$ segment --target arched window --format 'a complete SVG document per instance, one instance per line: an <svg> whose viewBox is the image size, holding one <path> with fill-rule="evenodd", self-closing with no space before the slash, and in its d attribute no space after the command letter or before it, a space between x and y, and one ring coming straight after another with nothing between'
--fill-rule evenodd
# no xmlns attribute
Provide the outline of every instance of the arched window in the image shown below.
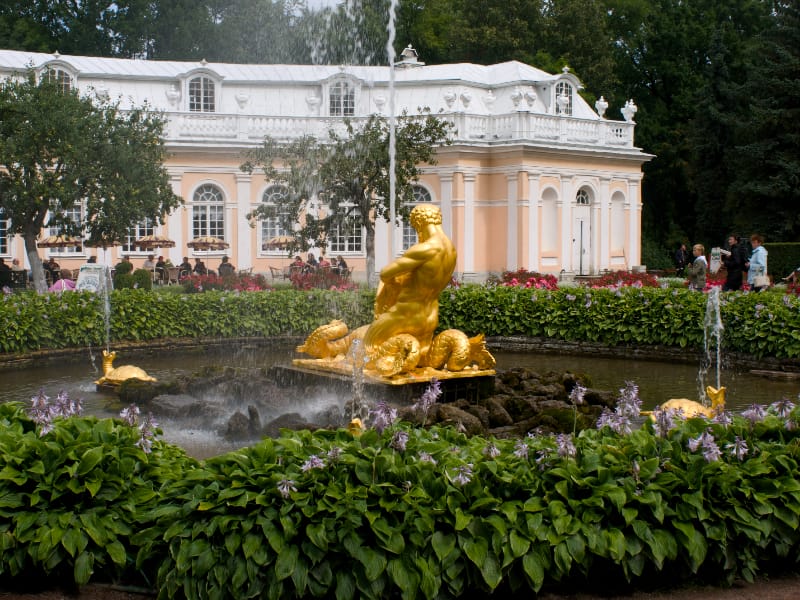
<svg viewBox="0 0 800 600"><path fill-rule="evenodd" d="M573 107L573 93L572 86L567 82L561 81L556 84L555 90L556 98L557 114L572 115Z"/></svg>
<svg viewBox="0 0 800 600"><path fill-rule="evenodd" d="M189 81L189 110L192 112L215 112L215 84L213 80L205 76L198 76Z"/></svg>
<svg viewBox="0 0 800 600"><path fill-rule="evenodd" d="M203 184L194 193L192 211L192 234L193 238L208 236L224 239L224 197L222 192L217 186L210 184Z"/></svg>
<svg viewBox="0 0 800 600"><path fill-rule="evenodd" d="M577 191L576 198L576 205L583 205L587 206L591 204L591 199L589 194L587 190L583 188Z"/></svg>
<svg viewBox="0 0 800 600"><path fill-rule="evenodd" d="M72 88L72 79L69 73L62 69L56 68L47 68L42 77L43 80L49 83L55 84L62 92L69 92Z"/></svg>
<svg viewBox="0 0 800 600"><path fill-rule="evenodd" d="M418 242L418 237L416 231L409 222L403 222L403 228L402 249L406 250ZM412 189L415 205L419 204L432 202L432 198L430 192L425 188L415 184Z"/></svg>
<svg viewBox="0 0 800 600"><path fill-rule="evenodd" d="M283 225L286 215L289 213L281 207L280 201L284 199L287 195L287 187L275 184L268 187L264 192L262 196L262 203L268 208L269 215L261 219L261 244L262 250L274 250L266 245L270 240L279 236L288 235L289 233Z"/></svg>
<svg viewBox="0 0 800 600"><path fill-rule="evenodd" d="M333 84L330 89L330 95L329 112L330 116L353 116L355 113L355 91L352 85L344 81L340 81Z"/></svg>

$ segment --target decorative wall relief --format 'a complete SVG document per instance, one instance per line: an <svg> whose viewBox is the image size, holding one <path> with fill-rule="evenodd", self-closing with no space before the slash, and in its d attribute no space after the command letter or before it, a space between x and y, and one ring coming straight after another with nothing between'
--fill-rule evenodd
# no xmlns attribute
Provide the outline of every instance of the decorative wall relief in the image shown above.
<svg viewBox="0 0 800 600"><path fill-rule="evenodd" d="M448 108L452 108L457 96L453 90L447 90L443 97Z"/></svg>
<svg viewBox="0 0 800 600"><path fill-rule="evenodd" d="M172 84L169 89L165 92L169 103L171 107L176 107L180 99L181 95L180 89L177 84Z"/></svg>

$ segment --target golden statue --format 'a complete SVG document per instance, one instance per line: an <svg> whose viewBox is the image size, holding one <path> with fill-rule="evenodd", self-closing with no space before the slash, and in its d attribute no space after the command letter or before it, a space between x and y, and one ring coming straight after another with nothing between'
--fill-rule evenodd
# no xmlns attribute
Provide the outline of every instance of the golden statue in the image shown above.
<svg viewBox="0 0 800 600"><path fill-rule="evenodd" d="M681 410L685 418L704 417L711 419L725 409L725 396L726 388L723 386L717 389L711 386L706 386L706 394L711 402L711 406L705 406L699 402L683 398L677 399L670 399L659 406L663 410ZM642 411L641 415L648 415L654 420L656 419L652 411Z"/></svg>
<svg viewBox="0 0 800 600"><path fill-rule="evenodd" d="M103 376L94 383L98 386L105 386L117 388L126 380L135 378L143 381L156 382L157 379L148 375L143 369L132 365L125 365L115 368L113 366L113 362L116 357L116 352L103 350Z"/></svg>
<svg viewBox="0 0 800 600"><path fill-rule="evenodd" d="M488 375L496 362L486 348L483 334L469 338L462 332L451 328L433 337L438 323L438 295L450 283L456 262L456 250L442 228L442 216L437 206L421 205L412 209L410 221L417 233L419 241L381 271L375 306L375 321L348 333L348 326L339 319L316 329L297 350L312 355L317 361L302 359L293 361L296 365L326 370L344 371L346 367L340 364L355 340L362 340L366 358L365 373L387 378L415 373L422 369L428 377L449 378L455 373Z"/></svg>

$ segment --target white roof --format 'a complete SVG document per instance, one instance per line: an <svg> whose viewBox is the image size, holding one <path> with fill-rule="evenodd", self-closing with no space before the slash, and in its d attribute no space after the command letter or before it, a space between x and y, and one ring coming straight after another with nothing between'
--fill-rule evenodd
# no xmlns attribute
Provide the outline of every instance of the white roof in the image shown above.
<svg viewBox="0 0 800 600"><path fill-rule="evenodd" d="M390 75L388 66L335 66L327 65L243 64L125 59L65 55L7 50L0 50L0 70L24 72L29 67L40 68L49 63L57 62L70 66L78 76L101 78L111 77L153 79L176 79L190 72L201 69L215 73L228 82L268 83L289 83L318 82L342 73L371 82L388 82ZM458 81L467 84L490 87L515 84L521 82L532 83L551 80L559 77L517 61L511 61L492 65L480 65L467 63L417 66L395 69L395 82L437 82Z"/></svg>

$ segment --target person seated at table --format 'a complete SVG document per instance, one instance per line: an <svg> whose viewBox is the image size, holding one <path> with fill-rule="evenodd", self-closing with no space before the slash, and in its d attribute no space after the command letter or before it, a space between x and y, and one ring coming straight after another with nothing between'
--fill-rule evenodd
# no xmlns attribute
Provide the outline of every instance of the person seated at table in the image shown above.
<svg viewBox="0 0 800 600"><path fill-rule="evenodd" d="M96 264L96 257L94 256L89 256L87 260L87 264Z"/></svg>
<svg viewBox="0 0 800 600"><path fill-rule="evenodd" d="M291 271L301 271L305 268L306 264L299 255L296 255L293 262L290 265Z"/></svg>
<svg viewBox="0 0 800 600"><path fill-rule="evenodd" d="M186 277L192 274L193 269L188 257L183 257L182 262L178 265L179 273L179 277Z"/></svg>
<svg viewBox="0 0 800 600"><path fill-rule="evenodd" d="M155 256L151 254L147 258L144 262L142 268L152 271L156 268Z"/></svg>
<svg viewBox="0 0 800 600"><path fill-rule="evenodd" d="M19 259L14 258L12 261L11 270L17 272L26 270L21 266Z"/></svg>
<svg viewBox="0 0 800 600"><path fill-rule="evenodd" d="M220 277L223 277L233 275L235 272L235 268L229 261L229 257L225 256L221 259L221 263L218 268L218 273Z"/></svg>
<svg viewBox="0 0 800 600"><path fill-rule="evenodd" d="M323 269L327 268L328 270L331 266L331 264L324 255L321 255L321 256L318 263L318 268Z"/></svg>
<svg viewBox="0 0 800 600"><path fill-rule="evenodd" d="M165 261L163 256L159 256L154 266L154 270L157 278L160 282L164 283L168 281L167 265Z"/></svg>
<svg viewBox="0 0 800 600"><path fill-rule="evenodd" d="M54 282L60 279L60 274L61 268L59 262L58 264L52 256L47 263L43 264L43 268L48 272L49 272L52 280Z"/></svg>
<svg viewBox="0 0 800 600"><path fill-rule="evenodd" d="M347 274L348 266L346 262L342 256L339 256L335 261L334 267L338 274L343 275Z"/></svg>
<svg viewBox="0 0 800 600"><path fill-rule="evenodd" d="M198 275L208 275L208 270L203 261L199 257L195 259L195 264L193 268L193 272Z"/></svg>
<svg viewBox="0 0 800 600"><path fill-rule="evenodd" d="M312 252L308 252L307 259L305 265L308 272L316 270L318 266L318 262L315 256Z"/></svg>

